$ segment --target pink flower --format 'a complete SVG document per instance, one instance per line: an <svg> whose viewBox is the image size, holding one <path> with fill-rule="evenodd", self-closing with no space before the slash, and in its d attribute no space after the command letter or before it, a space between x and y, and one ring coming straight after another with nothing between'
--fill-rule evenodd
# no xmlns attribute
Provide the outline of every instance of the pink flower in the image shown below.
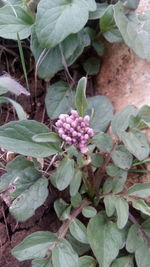
<svg viewBox="0 0 150 267"><path fill-rule="evenodd" d="M57 126L59 136L64 139L66 143L70 145L72 144L77 148L84 154L88 152L88 148L87 145L89 140L94 134L93 130L89 127L89 124L90 118L87 114L85 117L79 117L79 116L76 110L71 110L71 115L63 114L60 115L58 120L55 125Z"/></svg>

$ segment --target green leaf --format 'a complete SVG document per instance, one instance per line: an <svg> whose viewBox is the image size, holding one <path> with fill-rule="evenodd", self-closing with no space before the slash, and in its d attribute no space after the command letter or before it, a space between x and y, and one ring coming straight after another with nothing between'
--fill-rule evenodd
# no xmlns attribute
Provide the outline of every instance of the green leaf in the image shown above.
<svg viewBox="0 0 150 267"><path fill-rule="evenodd" d="M90 57L83 63L83 67L85 71L87 74L88 75L95 75L99 73L100 67L100 59L95 57Z"/></svg>
<svg viewBox="0 0 150 267"><path fill-rule="evenodd" d="M137 183L139 184L135 184L128 189L126 193L126 195L130 195L140 197L145 197L143 198L150 197L150 183Z"/></svg>
<svg viewBox="0 0 150 267"><path fill-rule="evenodd" d="M145 233L148 238L150 238L150 217L142 223L142 231L143 229Z"/></svg>
<svg viewBox="0 0 150 267"><path fill-rule="evenodd" d="M90 248L89 244L85 244L80 242L76 239L69 233L67 233L66 238L69 242L71 245L73 249L79 256L83 255L90 250Z"/></svg>
<svg viewBox="0 0 150 267"><path fill-rule="evenodd" d="M71 197L71 204L74 208L78 207L81 203L82 202L82 198L80 194L81 193L77 193L76 195Z"/></svg>
<svg viewBox="0 0 150 267"><path fill-rule="evenodd" d="M119 30L117 29L119 28L112 28L112 29L103 33L103 35L108 42L113 43L123 42L123 39L121 34Z"/></svg>
<svg viewBox="0 0 150 267"><path fill-rule="evenodd" d="M53 249L52 254L52 262L55 267L62 267L66 266L73 267L77 267L78 265L78 256L68 241L62 238L59 238L59 242L57 246Z"/></svg>
<svg viewBox="0 0 150 267"><path fill-rule="evenodd" d="M32 267L53 267L51 263L51 260L48 258L45 258L41 259L36 259L32 261Z"/></svg>
<svg viewBox="0 0 150 267"><path fill-rule="evenodd" d="M11 103L15 109L18 116L19 120L25 120L26 118L26 114L21 105L19 104L15 101L9 98L5 97L0 97L0 103Z"/></svg>
<svg viewBox="0 0 150 267"><path fill-rule="evenodd" d="M137 130L133 130L129 132L126 132L122 133L121 138L125 146L137 159L141 161L148 157L150 152L150 148L148 140L145 134Z"/></svg>
<svg viewBox="0 0 150 267"><path fill-rule="evenodd" d="M47 142L45 143L49 142L53 143L57 142L61 143L60 142L63 140L58 136L59 135L53 132L48 132L50 133L46 133L38 134L34 135L32 138L33 141L38 142L44 143Z"/></svg>
<svg viewBox="0 0 150 267"><path fill-rule="evenodd" d="M132 200L132 206L136 209L149 216L150 216L150 207L146 204L144 200Z"/></svg>
<svg viewBox="0 0 150 267"><path fill-rule="evenodd" d="M107 178L104 183L103 186L103 188L102 188L104 195L106 193L110 193L111 192L113 187L112 178Z"/></svg>
<svg viewBox="0 0 150 267"><path fill-rule="evenodd" d="M61 199L57 199L54 203L54 209L57 215L57 216L60 220L64 220L68 218L69 215L71 210L71 206L69 206L69 204L64 201L64 200L60 198Z"/></svg>
<svg viewBox="0 0 150 267"><path fill-rule="evenodd" d="M132 165L133 157L131 153L129 152L128 151L124 146L118 146L116 150L112 152L112 159L115 165L120 168L126 170L130 169L131 165Z"/></svg>
<svg viewBox="0 0 150 267"><path fill-rule="evenodd" d="M50 178L51 181L54 186L61 191L67 188L74 176L74 161L66 158L62 160L59 166L56 171Z"/></svg>
<svg viewBox="0 0 150 267"><path fill-rule="evenodd" d="M75 171L74 176L70 184L70 194L71 196L75 196L77 194L81 184L82 172L80 170L76 169L73 171Z"/></svg>
<svg viewBox="0 0 150 267"><path fill-rule="evenodd" d="M0 37L4 38L9 39L17 40L17 32L19 35L20 39L23 39L28 38L31 33L31 28L34 22L32 17L25 11L21 7L17 6L8 6L8 5L1 8L0 9Z"/></svg>
<svg viewBox="0 0 150 267"><path fill-rule="evenodd" d="M147 105L144 106L139 110L138 115L140 117L140 121L141 119L143 123L144 121L144 125L145 123L149 128L150 126L150 106L145 106Z"/></svg>
<svg viewBox="0 0 150 267"><path fill-rule="evenodd" d="M88 110L91 111L92 111L92 117L90 123L91 127L95 130L93 131L106 131L113 117L113 107L111 103L107 97L103 96L95 96L93 97L89 97L88 100Z"/></svg>
<svg viewBox="0 0 150 267"><path fill-rule="evenodd" d="M6 190L7 188L11 188L11 186L14 186L13 193L13 197L15 197L22 193L23 191L27 189L35 183L38 179L42 177L42 173L35 169L34 164L34 163L26 159L25 157L21 156L17 156L16 158L6 165L6 171L8 172L1 176L0 183L0 190Z"/></svg>
<svg viewBox="0 0 150 267"><path fill-rule="evenodd" d="M84 112L87 107L88 103L87 105L86 93L87 79L88 78L84 77L80 79L77 86L75 98L75 105L78 112L79 116L83 117L84 116Z"/></svg>
<svg viewBox="0 0 150 267"><path fill-rule="evenodd" d="M104 52L104 43L100 40L94 40L92 44L92 45L99 56L103 56Z"/></svg>
<svg viewBox="0 0 150 267"><path fill-rule="evenodd" d="M127 178L127 171L121 169L112 164L109 164L106 171L109 176L114 177L112 183L112 190L114 193L118 193L122 191Z"/></svg>
<svg viewBox="0 0 150 267"><path fill-rule="evenodd" d="M0 146L5 149L10 151L28 156L31 156L36 158L41 157L46 157L54 154L60 151L60 148L58 144L50 143L37 143L32 140L32 138L35 134L44 133L49 133L49 129L43 124L35 121L29 120L22 120L24 121L14 122L10 122L0 127Z"/></svg>
<svg viewBox="0 0 150 267"><path fill-rule="evenodd" d="M12 252L13 256L17 258L20 261L31 259L41 258L45 257L46 253L48 249L53 243L58 241L58 239L55 234L52 233L47 231L39 231L34 233L33 233L25 238L21 243L14 248L13 248Z"/></svg>
<svg viewBox="0 0 150 267"><path fill-rule="evenodd" d="M98 153L92 153L91 156L92 163L91 161L92 166L97 167L95 168L101 167L104 161L104 160L103 156Z"/></svg>
<svg viewBox="0 0 150 267"><path fill-rule="evenodd" d="M72 106L73 107L74 107L73 100L74 96L73 92L70 92L70 90L66 82L59 82L54 84L48 89L48 90L45 101L47 112L50 118L52 119L56 119L61 114L69 113Z"/></svg>
<svg viewBox="0 0 150 267"><path fill-rule="evenodd" d="M116 26L116 24L114 18L114 12L113 5L109 5L103 14L100 19L100 28L101 32L105 32L110 30Z"/></svg>
<svg viewBox="0 0 150 267"><path fill-rule="evenodd" d="M35 60L38 65L37 67L38 71L38 74L40 78L44 79L55 76L53 75L64 68L64 66L62 61L62 57L60 49L60 47L58 44L56 47L49 49L43 49L40 45L38 41L35 29L32 30L31 46L31 50L34 56ZM75 60L81 55L83 51L85 46L87 46L87 44L85 40L86 39L88 35L82 30L82 31L76 34L72 34L67 37L61 44L61 47L63 55L67 65L68 66L72 65Z"/></svg>
<svg viewBox="0 0 150 267"><path fill-rule="evenodd" d="M86 228L83 223L81 223L78 219L74 219L72 223L70 224L69 228L70 232L74 238L78 240L79 242L83 243L88 244L86 229Z"/></svg>
<svg viewBox="0 0 150 267"><path fill-rule="evenodd" d="M126 8L135 10L135 8L136 10L140 2L140 0L121 0L121 2L123 2Z"/></svg>
<svg viewBox="0 0 150 267"><path fill-rule="evenodd" d="M36 22L36 30L39 41L42 47L51 48L62 42L68 35L79 32L83 28L86 23L88 19L89 11L93 11L96 10L96 4L94 0L58 0L54 2L53 0L41 0L39 4L38 3Z"/></svg>
<svg viewBox="0 0 150 267"><path fill-rule="evenodd" d="M97 210L93 207L92 206L88 206L84 208L83 208L82 212L83 216L87 218L91 218L95 216L97 214Z"/></svg>
<svg viewBox="0 0 150 267"><path fill-rule="evenodd" d="M3 94L7 93L8 91L16 95L18 95L23 94L28 96L29 95L31 94L22 86L15 80L10 77L11 76L4 75L2 76L0 76L0 95Z"/></svg>
<svg viewBox="0 0 150 267"><path fill-rule="evenodd" d="M136 262L138 267L148 267L150 262L150 252L149 247L145 244L144 244L138 248L135 252L135 256Z"/></svg>
<svg viewBox="0 0 150 267"><path fill-rule="evenodd" d="M47 190L48 182L46 178L44 179L39 179L29 188L23 192L15 199L10 207L10 210L11 214L15 217L17 221L24 221L31 217L33 215L34 215L36 209L43 204L46 199L48 195L48 188ZM31 204L32 202L32 206Z"/></svg>
<svg viewBox="0 0 150 267"><path fill-rule="evenodd" d="M124 243L124 238L121 231L118 229L116 224L111 221L107 221L107 219L103 212L101 212L91 219L88 225L87 230L87 231L89 242L93 252L97 259L100 266L103 267L109 267L112 262L117 256L119 252L119 248L120 249L123 247Z"/></svg>
<svg viewBox="0 0 150 267"><path fill-rule="evenodd" d="M139 225L135 225L135 224L131 226L129 230L126 242L126 248L129 253L134 253L143 243L142 237L140 236L139 231L140 227Z"/></svg>
<svg viewBox="0 0 150 267"><path fill-rule="evenodd" d="M116 198L115 205L118 219L117 220L117 225L119 229L120 229L124 228L127 223L129 214L129 206L127 201L122 198Z"/></svg>
<svg viewBox="0 0 150 267"><path fill-rule="evenodd" d="M125 43L127 44L127 46L134 50L135 53L140 57L148 60L150 59L149 40L150 37L149 32L144 29L144 25L143 20L141 23L136 16L135 19L131 19L125 15L125 13L123 5L119 2L115 5L114 6L114 17L117 27L118 27L123 38Z"/></svg>
<svg viewBox="0 0 150 267"><path fill-rule="evenodd" d="M113 262L114 263L110 266L113 267L134 267L133 257L131 256L126 256L118 258Z"/></svg>
<svg viewBox="0 0 150 267"><path fill-rule="evenodd" d="M79 260L79 267L96 267L97 263L95 259L93 257L89 256L82 256L84 257L80 257Z"/></svg>
<svg viewBox="0 0 150 267"><path fill-rule="evenodd" d="M89 19L92 20L99 19L104 13L108 6L109 5L105 2L106 3L96 3L97 7L95 11L89 13Z"/></svg>
<svg viewBox="0 0 150 267"><path fill-rule="evenodd" d="M115 213L115 211L116 205L115 207L116 200L116 196L112 195L108 195L104 197L104 203L107 216L110 217Z"/></svg>
<svg viewBox="0 0 150 267"><path fill-rule="evenodd" d="M111 137L107 134L103 133L99 133L95 135L94 134L93 140L94 144L98 147L100 151L105 152L110 152L113 146L113 142Z"/></svg>
<svg viewBox="0 0 150 267"><path fill-rule="evenodd" d="M123 109L115 115L112 121L112 129L114 134L120 138L123 132L128 128L129 124L129 122L131 115L136 116L138 112L136 108L132 105L131 105L129 106L128 106Z"/></svg>

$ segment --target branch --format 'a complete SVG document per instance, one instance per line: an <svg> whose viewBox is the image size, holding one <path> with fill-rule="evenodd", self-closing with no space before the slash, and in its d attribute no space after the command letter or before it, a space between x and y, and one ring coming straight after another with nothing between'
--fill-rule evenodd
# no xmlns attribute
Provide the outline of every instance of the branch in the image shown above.
<svg viewBox="0 0 150 267"><path fill-rule="evenodd" d="M73 210L71 214L67 220L65 220L60 228L57 233L58 238L64 238L66 235L68 231L70 225L74 220L82 211L84 207L85 207L92 203L86 199L85 199L79 207ZM52 251L58 244L56 241L53 245L48 248L46 255L46 257L49 257L51 255Z"/></svg>

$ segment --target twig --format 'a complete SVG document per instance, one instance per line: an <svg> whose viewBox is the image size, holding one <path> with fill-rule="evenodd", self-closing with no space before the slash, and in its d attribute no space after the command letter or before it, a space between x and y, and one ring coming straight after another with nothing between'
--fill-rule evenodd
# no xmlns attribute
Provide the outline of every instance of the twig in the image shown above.
<svg viewBox="0 0 150 267"><path fill-rule="evenodd" d="M91 202L88 200L86 198L78 208L74 209L72 213L67 220L65 220L57 233L57 236L60 238L64 238L66 235L68 231L70 225L74 220L82 211L84 207L88 206ZM56 241L52 246L49 247L47 252L46 257L49 257L50 256L52 251L58 244Z"/></svg>
<svg viewBox="0 0 150 267"><path fill-rule="evenodd" d="M115 149L117 145L116 143L115 143L112 148L109 154L106 158L102 167L103 168L99 168L95 174L96 181L95 184L95 188L97 188L97 192L99 192L99 190L100 186L105 174L105 171L111 159L111 155L112 153Z"/></svg>

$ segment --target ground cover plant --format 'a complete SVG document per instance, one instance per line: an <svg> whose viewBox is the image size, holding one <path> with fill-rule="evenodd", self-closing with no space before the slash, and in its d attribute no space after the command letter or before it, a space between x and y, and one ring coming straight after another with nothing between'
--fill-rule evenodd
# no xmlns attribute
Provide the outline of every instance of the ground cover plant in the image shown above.
<svg viewBox="0 0 150 267"><path fill-rule="evenodd" d="M96 266L105 267L148 267L150 260L150 182L129 184L128 179L132 173L149 173L145 165L149 160L150 148L147 134L150 124L150 106L144 106L139 109L131 104L116 114L109 99L104 96L97 96L87 97L88 78L98 73L100 68L100 61L98 57L103 55L105 39L110 42L125 42L138 55L144 59L150 59L149 38L149 11L143 15L138 15L134 12L140 1L129 1L60 0L22 1L0 1L0 36L4 39L15 40L18 46L27 90L7 74L0 76L0 103L10 102L15 109L19 120L11 121L0 126L0 145L3 149L16 153L16 157L7 164L0 164L5 173L0 178L0 194L9 207L9 211L17 222L24 222L33 216L37 208L44 204L47 198L55 189L58 195L53 204L54 210L61 224L57 232L47 231L36 231L23 239L21 243L12 249L12 255L20 261L33 260L30 266L37 267L76 267ZM51 120L50 127L28 117L21 105L9 97L4 96L8 91L16 95L24 94L36 102L38 78L44 79L46 84L46 90L45 104L47 113ZM34 79L35 91L30 88L28 78L26 51L22 45L30 44L30 53L35 59ZM44 159L48 159L48 167L44 167ZM75 77L77 72L81 72L79 79ZM81 77L83 72L86 77Z"/></svg>

